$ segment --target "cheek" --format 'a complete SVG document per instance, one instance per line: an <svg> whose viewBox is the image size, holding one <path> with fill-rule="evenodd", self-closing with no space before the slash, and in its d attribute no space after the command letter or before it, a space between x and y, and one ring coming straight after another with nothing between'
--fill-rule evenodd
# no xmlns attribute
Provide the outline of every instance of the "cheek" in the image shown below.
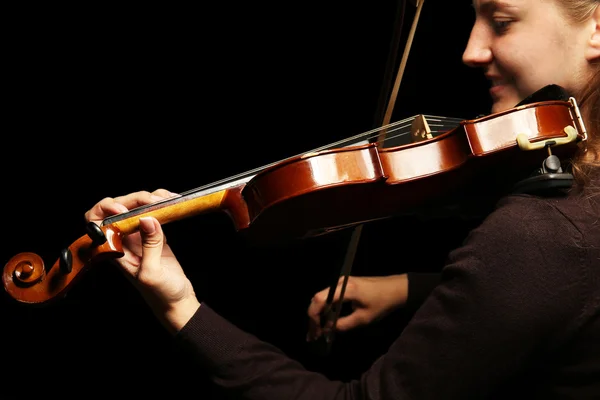
<svg viewBox="0 0 600 400"><path fill-rule="evenodd" d="M506 37L496 40L493 50L494 61L500 70L510 75L518 74L522 68L521 64L523 63L523 53L531 55L529 48L523 48L524 44L519 42L518 38L510 37Z"/></svg>
<svg viewBox="0 0 600 400"><path fill-rule="evenodd" d="M532 46L526 48L514 46L509 50L496 54L496 60L499 70L513 87L519 97L523 98L529 95L535 91L557 79L557 69L559 70L560 63L552 62L548 61L551 49Z"/></svg>
<svg viewBox="0 0 600 400"><path fill-rule="evenodd" d="M533 33L534 32L519 32L499 38L495 44L495 58L498 63L515 74L529 73L533 72L532 68L541 68L549 62L556 63L557 49L563 49L563 45L557 43L557 39L553 39L556 35L552 33L552 38L542 37Z"/></svg>

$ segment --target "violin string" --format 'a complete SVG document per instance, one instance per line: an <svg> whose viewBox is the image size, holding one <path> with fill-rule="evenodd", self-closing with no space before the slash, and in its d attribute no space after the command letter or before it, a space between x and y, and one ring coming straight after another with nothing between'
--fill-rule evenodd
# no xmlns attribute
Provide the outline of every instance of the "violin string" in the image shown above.
<svg viewBox="0 0 600 400"><path fill-rule="evenodd" d="M104 225L110 224L119 220L128 218L131 214L136 214L150 207L156 207L162 204L166 205L175 202L179 202L192 196L197 197L201 194L209 194L238 184L245 181L249 181L256 174L268 168L276 165L284 161L310 153L314 153L327 150L344 147L351 145L355 145L361 142L369 143L370 140L377 138L382 130L388 130L384 142L410 134L410 130L406 131L406 129L411 127L414 120L420 115L422 115L428 123L432 133L444 133L449 131L460 124L465 119L448 117L420 114L412 116L381 127L376 128L309 151L305 152L256 168L180 193L176 198L167 199L150 204L138 207L127 212L106 218L102 223ZM434 130L430 127L436 127L440 129Z"/></svg>
<svg viewBox="0 0 600 400"><path fill-rule="evenodd" d="M195 188L181 194L183 196L226 184L232 182L236 182L244 178L250 177L263 170L287 160L309 153L313 153L336 148L343 147L349 143L357 143L360 141L367 141L378 137L379 132L384 129L388 129L390 131L385 140L389 140L407 135L411 132L402 132L392 135L391 134L411 126L412 121L418 117L416 115L403 120L397 121L391 124L364 132L318 148L295 155L273 163L240 173L236 175ZM465 119L439 116L424 115L430 126L443 127L439 130L431 131L435 133L441 132L443 133L459 125ZM449 127L441 122L447 121L453 125ZM435 124L431 123L436 121L441 123Z"/></svg>
<svg viewBox="0 0 600 400"><path fill-rule="evenodd" d="M308 153L312 153L341 147L349 143L356 143L361 140L366 141L376 138L381 130L386 129L393 133L411 126L410 124L418 116L413 116L390 124L383 127L379 127L339 141L325 145L321 147L292 156L279 161L244 172L191 190L185 193L193 193L233 181L237 181L241 178L247 177L282 162ZM427 121L437 122L442 122L447 121L455 125L448 128L448 131L465 119L437 116L423 115ZM385 139L391 139L407 135L411 132L401 132L394 135L388 135ZM444 127L446 125L434 124L429 123L430 126L440 126Z"/></svg>

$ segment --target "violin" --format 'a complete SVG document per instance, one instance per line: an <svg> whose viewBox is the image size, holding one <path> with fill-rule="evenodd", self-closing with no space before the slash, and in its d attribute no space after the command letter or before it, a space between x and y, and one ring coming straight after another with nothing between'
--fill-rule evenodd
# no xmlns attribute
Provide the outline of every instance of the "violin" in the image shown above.
<svg viewBox="0 0 600 400"><path fill-rule="evenodd" d="M420 115L385 126L224 180L212 183L167 199L106 218L100 225L87 224L87 233L62 250L58 259L48 268L38 254L27 252L16 254L4 266L2 278L5 291L19 303L44 304L61 297L94 265L102 261L123 257L122 241L125 236L138 231L140 217L151 216L165 224L202 214L220 212L227 214L237 232L247 232L267 240L280 237L311 237L407 212L433 199L438 199L472 182L478 174L502 162L514 169L520 169L539 164L539 157L557 146L560 154L572 154L578 143L587 140L587 134L575 99L542 101L470 120L450 119ZM407 129L413 139L408 143L398 144L398 139L407 136Z"/></svg>

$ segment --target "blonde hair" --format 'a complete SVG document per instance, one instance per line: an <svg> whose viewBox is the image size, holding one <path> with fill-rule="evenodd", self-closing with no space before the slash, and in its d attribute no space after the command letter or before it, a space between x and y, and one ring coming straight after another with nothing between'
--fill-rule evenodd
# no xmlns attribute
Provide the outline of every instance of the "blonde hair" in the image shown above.
<svg viewBox="0 0 600 400"><path fill-rule="evenodd" d="M581 93L575 93L580 106L585 125L588 132L588 140L573 159L571 163L571 170L576 179L579 184L584 185L589 183L590 173L596 170L600 170L600 59L592 64L592 74L588 82ZM567 16L573 23L581 23L587 20L600 5L600 0L557 0L558 4L564 9Z"/></svg>

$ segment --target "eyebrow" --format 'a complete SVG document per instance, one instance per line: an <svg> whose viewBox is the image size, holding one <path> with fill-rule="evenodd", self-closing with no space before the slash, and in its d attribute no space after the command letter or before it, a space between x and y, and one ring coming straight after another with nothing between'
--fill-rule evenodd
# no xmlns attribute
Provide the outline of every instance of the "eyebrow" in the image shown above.
<svg viewBox="0 0 600 400"><path fill-rule="evenodd" d="M482 13L488 13L493 11L497 9L506 8L512 8L515 6L508 1L502 0L485 0L480 4L479 11ZM474 3L472 7L476 8Z"/></svg>

